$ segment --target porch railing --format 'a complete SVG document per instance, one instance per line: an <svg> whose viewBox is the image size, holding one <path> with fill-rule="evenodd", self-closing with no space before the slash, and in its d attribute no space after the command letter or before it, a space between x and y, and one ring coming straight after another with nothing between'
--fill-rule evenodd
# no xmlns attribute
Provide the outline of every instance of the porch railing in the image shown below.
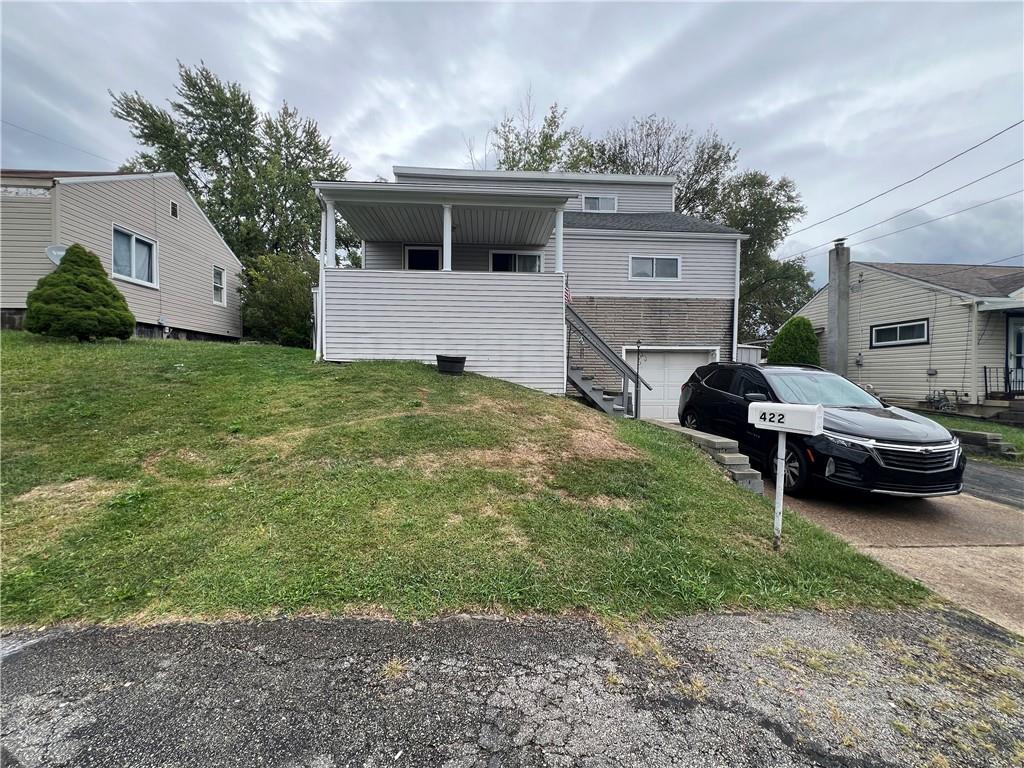
<svg viewBox="0 0 1024 768"><path fill-rule="evenodd" d="M985 395L990 398L1003 399L1011 399L1024 396L1024 369L1018 368L985 366L983 370Z"/></svg>

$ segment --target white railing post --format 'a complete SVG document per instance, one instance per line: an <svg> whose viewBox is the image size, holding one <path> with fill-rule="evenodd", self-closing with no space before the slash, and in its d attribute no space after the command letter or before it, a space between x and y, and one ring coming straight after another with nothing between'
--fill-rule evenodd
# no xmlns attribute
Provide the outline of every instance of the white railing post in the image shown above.
<svg viewBox="0 0 1024 768"><path fill-rule="evenodd" d="M443 204L443 236L442 271L452 271L452 206L449 204Z"/></svg>
<svg viewBox="0 0 1024 768"><path fill-rule="evenodd" d="M563 208L556 209L555 218L555 273L564 273L563 262Z"/></svg>

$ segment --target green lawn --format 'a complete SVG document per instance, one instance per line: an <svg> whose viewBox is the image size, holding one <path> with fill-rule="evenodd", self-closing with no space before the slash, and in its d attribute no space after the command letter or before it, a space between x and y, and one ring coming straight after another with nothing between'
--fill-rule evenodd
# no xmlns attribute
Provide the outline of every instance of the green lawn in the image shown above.
<svg viewBox="0 0 1024 768"><path fill-rule="evenodd" d="M1024 463L1024 428L1006 424L991 420L982 420L928 412L923 414L951 429L956 429L983 432L999 433L1006 441L1014 446L1018 455L1017 460L1002 460L1006 463L1019 464ZM979 454L971 454L972 458L998 459L998 457Z"/></svg>
<svg viewBox="0 0 1024 768"><path fill-rule="evenodd" d="M573 402L477 376L447 378L414 362L316 366L309 351L259 346L180 342L66 343L6 332L2 338L3 559L1 596L4 625L82 619L99 621L311 611L330 613L384 611L407 617L466 610L559 611L582 609L609 616L638 617L733 607L888 605L917 602L927 594L805 521L789 516L781 555L770 549L772 519L770 503L731 484L698 452L672 433L644 424L612 420Z"/></svg>

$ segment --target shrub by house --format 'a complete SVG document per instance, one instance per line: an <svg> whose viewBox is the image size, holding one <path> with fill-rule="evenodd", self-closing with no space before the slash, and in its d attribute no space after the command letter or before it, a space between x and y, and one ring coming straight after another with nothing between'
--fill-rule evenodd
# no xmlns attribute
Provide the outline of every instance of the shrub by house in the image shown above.
<svg viewBox="0 0 1024 768"><path fill-rule="evenodd" d="M802 316L794 316L782 326L767 352L767 361L772 364L783 364L820 365L820 359L818 341L810 321Z"/></svg>

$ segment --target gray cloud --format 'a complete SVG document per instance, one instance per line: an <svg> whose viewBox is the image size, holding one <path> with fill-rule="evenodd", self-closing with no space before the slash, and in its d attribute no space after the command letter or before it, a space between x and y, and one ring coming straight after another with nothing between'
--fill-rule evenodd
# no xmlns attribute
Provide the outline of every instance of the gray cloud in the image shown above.
<svg viewBox="0 0 1024 768"><path fill-rule="evenodd" d="M4 5L2 48L3 119L92 152L105 160L3 125L2 162L7 167L111 168L136 151L126 126L110 117L107 90L137 90L160 102L172 97L177 60L192 64L203 60L222 76L239 81L269 110L285 100L317 119L352 166L353 179L389 175L392 163L465 166L467 136L480 148L485 132L531 88L539 110L555 99L569 109L569 119L596 134L635 115L656 112L701 130L710 125L741 148L741 165L794 178L808 206L807 223L818 221L922 170L1022 117L1024 85L1024 8L1019 4L501 4L11 4ZM982 262L1024 251L1019 197L864 246L863 256L878 260ZM839 219L790 238L781 252L791 253L871 224L1023 156L1024 132L1018 129L921 181ZM892 230L1022 187L1019 167L885 226ZM807 262L820 275L822 256L815 253Z"/></svg>

